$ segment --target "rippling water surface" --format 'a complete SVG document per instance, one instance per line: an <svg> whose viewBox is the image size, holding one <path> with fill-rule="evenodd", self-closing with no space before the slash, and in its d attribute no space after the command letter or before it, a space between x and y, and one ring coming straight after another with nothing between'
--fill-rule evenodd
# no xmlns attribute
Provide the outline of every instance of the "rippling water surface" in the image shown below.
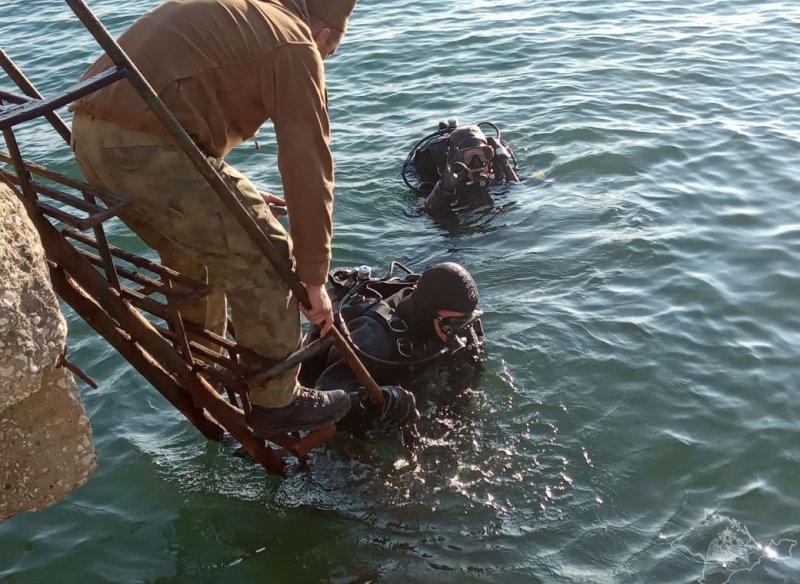
<svg viewBox="0 0 800 584"><path fill-rule="evenodd" d="M797 398L800 282L800 102L800 7L796 2L632 0L608 4L594 0L467 0L463 2L361 0L345 43L327 67L337 169L334 265L370 264L378 268L397 258L417 268L446 259L468 266L480 285L488 342L485 372L477 385L455 395L434 384L424 397L423 446L412 458L389 436L362 444L343 437L313 457L313 468L280 481L203 438L103 342L70 313L72 358L103 386L83 392L100 454L99 470L87 485L47 511L20 516L0 525L0 580L7 582L593 582L800 583L800 466ZM450 115L466 123L486 119L499 123L526 177L495 206L439 223L421 215L400 180L400 165L412 144ZM0 0L0 44L45 93L69 87L99 52L64 4L52 0ZM76 174L69 153L45 126L31 125L20 136L29 159ZM270 131L264 128L260 152L246 144L231 160L268 189L279 185ZM89 2L115 35L155 4L154 0ZM112 238L129 247L142 246L118 228Z"/></svg>

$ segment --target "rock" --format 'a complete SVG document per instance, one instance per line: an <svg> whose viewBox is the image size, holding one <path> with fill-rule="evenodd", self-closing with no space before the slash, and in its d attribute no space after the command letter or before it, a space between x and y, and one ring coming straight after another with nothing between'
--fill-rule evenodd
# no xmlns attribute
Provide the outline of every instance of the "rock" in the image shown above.
<svg viewBox="0 0 800 584"><path fill-rule="evenodd" d="M17 194L0 182L0 520L25 510L36 510L61 499L90 477L97 463L89 422L78 396L77 386L70 372L56 366L66 343L66 323L51 285L40 240Z"/></svg>

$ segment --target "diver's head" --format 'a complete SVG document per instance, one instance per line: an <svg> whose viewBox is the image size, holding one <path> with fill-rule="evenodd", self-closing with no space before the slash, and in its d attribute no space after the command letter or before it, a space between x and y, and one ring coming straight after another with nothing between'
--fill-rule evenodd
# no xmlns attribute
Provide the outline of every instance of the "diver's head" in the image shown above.
<svg viewBox="0 0 800 584"><path fill-rule="evenodd" d="M492 158L494 154L494 150L488 142L484 133L477 124L458 128L451 133L449 139L449 146L451 150L452 163L462 163L467 170L466 181L470 183L485 180L481 177L488 177ZM488 189L489 184L481 185Z"/></svg>
<svg viewBox="0 0 800 584"><path fill-rule="evenodd" d="M422 273L413 292L400 303L398 309L408 324L412 336L422 339L437 338L446 342L449 337L474 321L479 315L477 308L479 296L477 285L469 272L461 265L451 262L446 262L429 267Z"/></svg>
<svg viewBox="0 0 800 584"><path fill-rule="evenodd" d="M346 31L349 17L355 6L357 0L307 0L306 4L309 14L309 22L314 40L323 59L333 55L341 42Z"/></svg>

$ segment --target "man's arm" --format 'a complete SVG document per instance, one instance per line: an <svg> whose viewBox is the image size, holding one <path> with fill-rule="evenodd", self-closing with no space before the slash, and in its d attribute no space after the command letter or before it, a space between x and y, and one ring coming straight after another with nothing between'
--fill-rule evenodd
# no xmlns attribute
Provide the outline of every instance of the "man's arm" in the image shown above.
<svg viewBox="0 0 800 584"><path fill-rule="evenodd" d="M311 45L285 45L274 52L271 78L261 80L273 99L273 119L278 145L278 161L289 217L298 275L306 285L323 285L326 281L330 258L334 177L333 162L329 147L329 122L327 109L323 66L317 50Z"/></svg>
<svg viewBox="0 0 800 584"><path fill-rule="evenodd" d="M334 175L332 158L329 147L329 126L323 65L318 52L311 44L283 46L274 52L272 66L262 73L263 91L271 102L272 118L278 143L278 163L287 206L298 276L308 291L311 308L303 311L309 321L322 327L322 334L326 334L334 322L330 303L325 287L331 254L332 218Z"/></svg>
<svg viewBox="0 0 800 584"><path fill-rule="evenodd" d="M425 211L432 215L440 215L447 211L456 199L456 192L446 190L441 186L442 180L436 182L432 191L426 198L424 204Z"/></svg>

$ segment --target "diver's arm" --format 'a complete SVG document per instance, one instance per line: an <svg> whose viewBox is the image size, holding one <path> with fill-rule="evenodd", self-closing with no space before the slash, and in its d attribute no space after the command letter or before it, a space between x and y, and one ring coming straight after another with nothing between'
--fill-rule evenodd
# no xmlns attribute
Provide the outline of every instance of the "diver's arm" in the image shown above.
<svg viewBox="0 0 800 584"><path fill-rule="evenodd" d="M456 199L456 194L455 190L449 191L445 189L441 186L442 181L437 181L433 189L426 199L424 205L425 211L431 215L440 215L449 209L451 205Z"/></svg>
<svg viewBox="0 0 800 584"><path fill-rule="evenodd" d="M462 163L455 161L455 154L449 147L446 152L444 165L440 170L441 179L435 184L433 189L426 199L424 206L426 211L431 215L440 215L449 209L452 203L456 201L457 197L457 188L466 180L468 168Z"/></svg>

